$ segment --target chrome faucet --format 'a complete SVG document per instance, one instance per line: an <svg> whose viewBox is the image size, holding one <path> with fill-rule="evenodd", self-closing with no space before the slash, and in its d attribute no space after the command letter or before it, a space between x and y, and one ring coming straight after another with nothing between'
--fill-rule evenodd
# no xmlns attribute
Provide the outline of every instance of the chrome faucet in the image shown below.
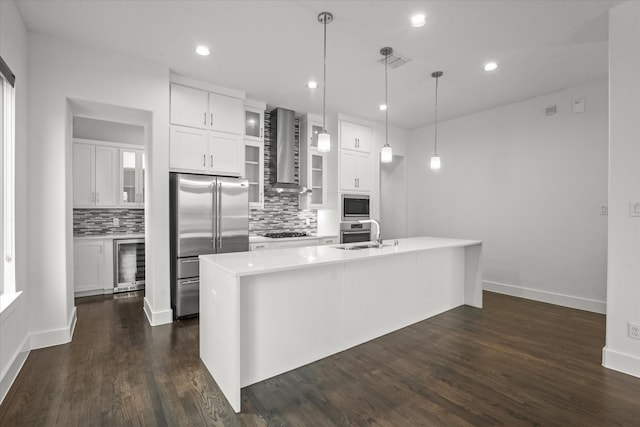
<svg viewBox="0 0 640 427"><path fill-rule="evenodd" d="M377 231L375 241L377 244L379 248L383 246L383 241L381 235L381 231L380 224L377 220L373 219L367 219L365 220L359 220L360 223L372 223L376 225L377 227Z"/></svg>

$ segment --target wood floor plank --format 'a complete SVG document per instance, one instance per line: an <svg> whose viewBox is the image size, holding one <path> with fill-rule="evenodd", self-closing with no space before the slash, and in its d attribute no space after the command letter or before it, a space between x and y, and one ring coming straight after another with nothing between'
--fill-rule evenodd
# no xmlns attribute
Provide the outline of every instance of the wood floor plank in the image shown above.
<svg viewBox="0 0 640 427"><path fill-rule="evenodd" d="M640 379L602 368L600 359L605 336L605 318L601 315L485 292L484 309L461 307L300 368L242 389L242 414L235 414L200 360L198 318L150 328L144 316L142 293L120 296L77 298L78 322L72 343L32 351L0 408L0 426L394 426L638 426L640 418Z"/></svg>

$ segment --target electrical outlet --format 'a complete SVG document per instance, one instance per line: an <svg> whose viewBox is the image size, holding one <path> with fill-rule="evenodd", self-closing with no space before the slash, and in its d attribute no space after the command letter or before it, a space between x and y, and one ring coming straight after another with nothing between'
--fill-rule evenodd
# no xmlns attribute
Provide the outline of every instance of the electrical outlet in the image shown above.
<svg viewBox="0 0 640 427"><path fill-rule="evenodd" d="M629 322L628 325L628 334L629 338L640 340L640 324L638 323Z"/></svg>
<svg viewBox="0 0 640 427"><path fill-rule="evenodd" d="M606 205L601 205L600 209L601 207L600 215L608 215L608 206Z"/></svg>
<svg viewBox="0 0 640 427"><path fill-rule="evenodd" d="M120 225L120 221L119 218L113 218L113 224L114 226L118 226Z"/></svg>

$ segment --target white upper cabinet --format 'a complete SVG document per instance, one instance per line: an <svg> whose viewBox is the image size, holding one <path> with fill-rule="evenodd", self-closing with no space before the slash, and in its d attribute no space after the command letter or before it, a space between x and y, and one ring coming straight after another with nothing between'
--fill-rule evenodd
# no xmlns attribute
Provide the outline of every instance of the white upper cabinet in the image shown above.
<svg viewBox="0 0 640 427"><path fill-rule="evenodd" d="M193 88L172 83L170 93L170 117L171 123L191 127L206 129L209 122L208 111L209 113L208 98L208 92Z"/></svg>
<svg viewBox="0 0 640 427"><path fill-rule="evenodd" d="M241 135L242 129L243 99L172 83L170 94L170 120L172 124L214 131Z"/></svg>
<svg viewBox="0 0 640 427"><path fill-rule="evenodd" d="M347 150L341 150L340 155L340 190L345 191L362 192L366 192L370 191L370 155Z"/></svg>
<svg viewBox="0 0 640 427"><path fill-rule="evenodd" d="M345 121L340 121L340 148L365 153L370 153L371 142L373 133L371 127Z"/></svg>
<svg viewBox="0 0 640 427"><path fill-rule="evenodd" d="M244 100L237 97L196 88L175 83L171 83L170 130L170 169L175 171L238 176L243 175L243 134Z"/></svg>
<svg viewBox="0 0 640 427"><path fill-rule="evenodd" d="M177 171L238 176L242 175L242 144L239 135L225 134L178 126L170 126L170 169Z"/></svg>
<svg viewBox="0 0 640 427"><path fill-rule="evenodd" d="M117 203L117 182L118 160L118 149L113 147L79 143L73 143L73 183L74 207L115 207Z"/></svg>
<svg viewBox="0 0 640 427"><path fill-rule="evenodd" d="M243 101L240 99L224 95L209 93L209 130L241 135L242 131L242 123Z"/></svg>

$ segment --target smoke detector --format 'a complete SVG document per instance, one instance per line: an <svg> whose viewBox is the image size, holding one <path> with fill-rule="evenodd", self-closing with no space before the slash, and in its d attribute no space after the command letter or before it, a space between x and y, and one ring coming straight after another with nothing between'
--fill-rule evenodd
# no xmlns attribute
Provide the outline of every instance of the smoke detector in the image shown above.
<svg viewBox="0 0 640 427"><path fill-rule="evenodd" d="M392 69L398 68L411 61L411 59L395 51L388 55L388 67ZM385 61L385 57L377 60L377 62L384 65Z"/></svg>

